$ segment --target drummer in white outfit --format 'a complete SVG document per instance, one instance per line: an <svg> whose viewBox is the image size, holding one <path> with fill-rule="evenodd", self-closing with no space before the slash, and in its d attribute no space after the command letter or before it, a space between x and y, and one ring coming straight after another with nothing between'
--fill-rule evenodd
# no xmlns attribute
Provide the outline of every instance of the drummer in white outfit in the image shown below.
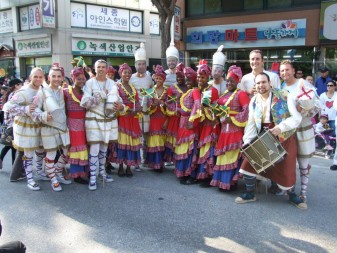
<svg viewBox="0 0 337 253"><path fill-rule="evenodd" d="M138 93L141 104L143 108L143 112L147 112L147 101L146 96L143 96L142 90L147 90L153 86L153 81L150 76L146 74L146 52L144 43L140 43L140 48L138 48L134 54L135 58L135 67L137 72L132 75L129 82L134 86ZM149 126L150 118L148 114L144 114L142 119L139 120L140 125L143 132L142 164L146 159L146 152L145 152L147 145L146 141L149 130ZM141 171L140 167L136 167L135 170L137 171Z"/></svg>
<svg viewBox="0 0 337 253"><path fill-rule="evenodd" d="M87 141L90 146L89 160L90 170L90 175L89 190L97 190L96 177L96 168L99 167L99 178L107 182L112 182L113 180L111 176L105 174L106 155L109 142L117 141L118 137L118 125L116 117L116 111L124 111L124 107L119 96L117 87L114 81L106 77L107 62L103 60L97 60L95 63L96 76L88 80L83 88L84 94L81 101L81 106L87 108L85 123ZM111 110L107 108L108 102L113 101Z"/></svg>
<svg viewBox="0 0 337 253"><path fill-rule="evenodd" d="M311 120L311 118L317 114L320 108L319 99L316 93L315 87L308 82L303 79L298 79L294 77L295 73L295 69L290 61L287 60L280 63L280 76L284 81L286 85L284 85L283 89L288 91L290 95L295 97L298 105L297 108L302 116L302 120L297 130L298 148L298 152L297 159L300 171L301 187L300 197L306 202L307 196L307 187L308 183L310 166L309 161L310 157L314 154L315 150L315 140L313 126ZM304 93L301 87L306 90L308 94ZM302 99L312 97L312 99L304 100Z"/></svg>
<svg viewBox="0 0 337 253"><path fill-rule="evenodd" d="M67 149L70 144L70 139L66 121L65 104L63 90L61 86L64 76L64 71L62 67L52 67L49 72L48 79L50 83L48 87L47 85L41 87L37 94L38 101L38 105L34 112L32 112L32 117L35 122L42 122L41 133L42 144L46 152L45 163L45 168L47 175L51 181L51 186L54 191L61 191L62 189L60 183L67 184L71 184L71 181L65 179L62 172L68 160L68 151ZM62 150L59 159L55 161L57 150Z"/></svg>

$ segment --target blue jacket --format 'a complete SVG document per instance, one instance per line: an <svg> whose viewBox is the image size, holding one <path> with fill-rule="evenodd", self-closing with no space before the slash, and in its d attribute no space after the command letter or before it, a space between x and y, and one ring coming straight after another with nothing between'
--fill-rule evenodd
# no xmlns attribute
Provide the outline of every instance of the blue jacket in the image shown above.
<svg viewBox="0 0 337 253"><path fill-rule="evenodd" d="M332 80L329 76L327 76L324 81L322 77L317 78L316 83L315 81L315 86L317 89L317 93L319 97L322 93L323 93L327 91L327 83Z"/></svg>

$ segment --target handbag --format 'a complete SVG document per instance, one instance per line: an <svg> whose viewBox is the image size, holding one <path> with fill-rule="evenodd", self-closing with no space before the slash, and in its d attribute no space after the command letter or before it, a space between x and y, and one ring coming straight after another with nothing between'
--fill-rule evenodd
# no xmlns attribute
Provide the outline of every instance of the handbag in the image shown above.
<svg viewBox="0 0 337 253"><path fill-rule="evenodd" d="M0 143L6 146L12 146L12 141L14 140L13 131L13 127L4 127L1 134Z"/></svg>

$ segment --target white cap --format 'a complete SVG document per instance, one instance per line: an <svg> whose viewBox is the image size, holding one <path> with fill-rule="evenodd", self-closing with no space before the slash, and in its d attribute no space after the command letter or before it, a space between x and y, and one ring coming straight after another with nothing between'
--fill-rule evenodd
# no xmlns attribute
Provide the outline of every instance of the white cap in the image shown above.
<svg viewBox="0 0 337 253"><path fill-rule="evenodd" d="M135 58L135 61L146 61L146 54L145 45L142 41L140 44L140 47L136 50L134 54Z"/></svg>
<svg viewBox="0 0 337 253"><path fill-rule="evenodd" d="M213 54L213 63L211 64L215 65L219 65L223 66L225 65L226 57L222 52L222 51L224 47L223 45L220 45L218 49L217 48L217 52Z"/></svg>
<svg viewBox="0 0 337 253"><path fill-rule="evenodd" d="M174 42L171 42L169 47L167 48L166 53L166 58L170 57L174 57L178 59L179 61L179 53L178 49L174 46Z"/></svg>

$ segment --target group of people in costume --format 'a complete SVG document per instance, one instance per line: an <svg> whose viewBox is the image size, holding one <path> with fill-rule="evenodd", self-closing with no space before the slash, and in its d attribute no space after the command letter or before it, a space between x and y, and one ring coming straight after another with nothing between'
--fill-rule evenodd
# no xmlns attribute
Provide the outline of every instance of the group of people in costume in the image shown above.
<svg viewBox="0 0 337 253"><path fill-rule="evenodd" d="M222 191L230 191L236 188L240 175L243 175L246 191L234 201L239 204L255 201L255 184L258 173L253 168L250 161L242 155L241 149L252 142L266 129L279 140L287 153L283 161L264 172L262 176L270 179L276 191L287 191L291 203L302 209L307 209L307 189L310 166L309 159L314 151L314 137L310 118L318 112L315 89L306 81L294 78L294 69L290 61L281 62L280 75L286 85L280 90L280 80L277 75L263 69L263 56L261 50L253 50L250 54L251 73L243 76L240 66L231 65L224 79L224 68L226 59L221 46L213 56L212 68L205 60L200 61L196 71L179 62L179 53L172 43L166 52L169 69L165 71L162 66L157 64L153 78L146 73L146 46L142 43L135 53L135 74L126 63L119 66L118 72L120 80L113 82L115 70L103 60L98 60L95 64L96 75L87 80L83 68L77 66L70 72L74 85L64 89L60 86L65 74L63 68L58 65L53 65L48 76L49 84L44 84L43 71L39 68L33 68L30 77L31 82L15 92L3 108L5 112L15 117L13 124L14 134L13 146L24 153L22 160L27 178L27 186L33 190L41 189L32 174L33 156L35 152L37 176L41 179L51 180L52 190L61 191L61 184L68 184L72 181L64 177L65 164L70 163L70 175L78 181L87 183L90 190L97 190L97 177L104 182L113 182L112 176L106 173L106 164L119 163L118 177L133 177L132 167L137 171L141 171L141 164L159 173L165 169L165 163L173 163L174 172L181 184L188 185L199 183L203 187L217 187ZM295 194L296 172L296 158L298 162L301 181L301 190L299 195ZM45 162L45 171L43 167L43 158Z"/></svg>

